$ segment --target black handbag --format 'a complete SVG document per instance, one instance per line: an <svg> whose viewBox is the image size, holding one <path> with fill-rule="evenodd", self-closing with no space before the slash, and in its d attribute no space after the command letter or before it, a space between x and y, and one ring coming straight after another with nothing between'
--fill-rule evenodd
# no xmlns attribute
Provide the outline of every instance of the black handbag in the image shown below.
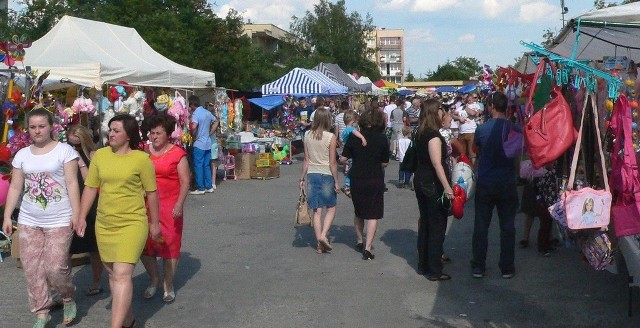
<svg viewBox="0 0 640 328"><path fill-rule="evenodd" d="M412 137L411 142L405 153L403 160L400 164L400 168L402 171L414 173L417 168L417 154L415 144L415 137Z"/></svg>

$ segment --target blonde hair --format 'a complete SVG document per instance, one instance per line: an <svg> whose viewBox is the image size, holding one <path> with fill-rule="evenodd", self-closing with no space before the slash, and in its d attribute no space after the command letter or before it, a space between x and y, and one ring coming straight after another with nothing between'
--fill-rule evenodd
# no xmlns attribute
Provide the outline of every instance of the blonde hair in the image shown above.
<svg viewBox="0 0 640 328"><path fill-rule="evenodd" d="M349 110L345 112L343 118L344 124L348 126L349 125L358 120L358 116L359 116L356 111L352 110Z"/></svg>
<svg viewBox="0 0 640 328"><path fill-rule="evenodd" d="M316 109L313 122L311 128L312 137L317 140L321 140L323 136L323 132L331 130L332 122L332 117L328 109L324 107L321 107Z"/></svg>
<svg viewBox="0 0 640 328"><path fill-rule="evenodd" d="M594 211L595 211L594 206L595 206L594 201L592 198L588 198L584 203L583 205L583 209L582 214L585 214L587 211L587 204L591 204L591 210Z"/></svg>
<svg viewBox="0 0 640 328"><path fill-rule="evenodd" d="M92 133L87 127L80 125L74 125L68 128L67 134L67 138L72 135L79 138L82 151L87 158L90 158L90 153L97 149L93 141L92 137Z"/></svg>

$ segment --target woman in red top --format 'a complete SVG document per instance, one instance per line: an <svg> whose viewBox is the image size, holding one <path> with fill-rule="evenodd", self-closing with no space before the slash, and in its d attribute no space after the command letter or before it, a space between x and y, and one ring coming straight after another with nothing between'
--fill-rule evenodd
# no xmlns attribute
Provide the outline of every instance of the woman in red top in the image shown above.
<svg viewBox="0 0 640 328"><path fill-rule="evenodd" d="M160 279L156 257L162 257L164 266L164 278L163 283L164 295L163 300L168 303L175 301L175 293L173 287L173 281L176 271L180 253L183 224L183 205L189 189L189 168L186 153L182 148L171 144L169 140L175 126L175 120L170 116L163 115L154 117L150 120L149 126L150 130L149 135L150 144L147 150L155 168L158 191L161 234L160 240L148 239L141 258L143 264L151 279L151 283L145 291L143 296L148 299L155 295Z"/></svg>

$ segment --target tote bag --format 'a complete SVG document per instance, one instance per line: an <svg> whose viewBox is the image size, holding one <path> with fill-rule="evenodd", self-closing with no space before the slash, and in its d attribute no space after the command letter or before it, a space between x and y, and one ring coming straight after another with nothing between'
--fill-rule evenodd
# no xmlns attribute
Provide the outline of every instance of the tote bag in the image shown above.
<svg viewBox="0 0 640 328"><path fill-rule="evenodd" d="M554 86L551 92L552 98L543 108L534 114L533 102L533 98L535 91L535 84L541 72L546 70L546 64L550 65L555 76L555 65L542 61L536 71L528 100L525 106L525 115L528 119L525 124L524 135L527 152L532 162L533 166L537 169L558 158L571 147L575 139L576 135L573 125L573 118L570 107L561 92L560 87Z"/></svg>
<svg viewBox="0 0 640 328"><path fill-rule="evenodd" d="M312 222L307 202L307 197L303 187L302 189L301 187L299 199L297 204L294 222L294 226L299 225L311 225Z"/></svg>
<svg viewBox="0 0 640 328"><path fill-rule="evenodd" d="M606 172L600 132L598 121L598 115L594 95L588 94L585 99L578 138L576 142L567 189L563 194L563 198L568 228L575 230L581 229L602 228L608 226L610 219L612 197ZM598 145L604 181L605 190L596 190L589 187L585 187L579 190L573 190L583 131L585 113L587 109L587 104L590 97L596 129L596 141Z"/></svg>

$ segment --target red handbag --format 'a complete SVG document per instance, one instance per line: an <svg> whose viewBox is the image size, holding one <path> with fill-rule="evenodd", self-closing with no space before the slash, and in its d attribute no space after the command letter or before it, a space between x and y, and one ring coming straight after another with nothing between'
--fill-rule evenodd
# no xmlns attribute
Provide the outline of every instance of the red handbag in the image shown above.
<svg viewBox="0 0 640 328"><path fill-rule="evenodd" d="M536 87L532 87L525 108L525 115L528 119L524 131L525 142L528 155L532 162L533 166L537 169L559 158L563 153L567 151L576 140L577 134L573 125L573 118L570 107L561 92L561 88L556 85L551 92L552 99L540 110L534 114L533 99ZM534 84L538 79L539 75L544 71L547 64L550 65L555 76L555 67L550 63L542 61L538 67L534 77Z"/></svg>
<svg viewBox="0 0 640 328"><path fill-rule="evenodd" d="M620 95L615 105L611 121L611 128L615 136L615 140L611 154L611 174L610 185L617 197L612 209L612 218L616 237L621 237L640 233L640 183L636 157L632 142L632 126L631 109L626 96Z"/></svg>

